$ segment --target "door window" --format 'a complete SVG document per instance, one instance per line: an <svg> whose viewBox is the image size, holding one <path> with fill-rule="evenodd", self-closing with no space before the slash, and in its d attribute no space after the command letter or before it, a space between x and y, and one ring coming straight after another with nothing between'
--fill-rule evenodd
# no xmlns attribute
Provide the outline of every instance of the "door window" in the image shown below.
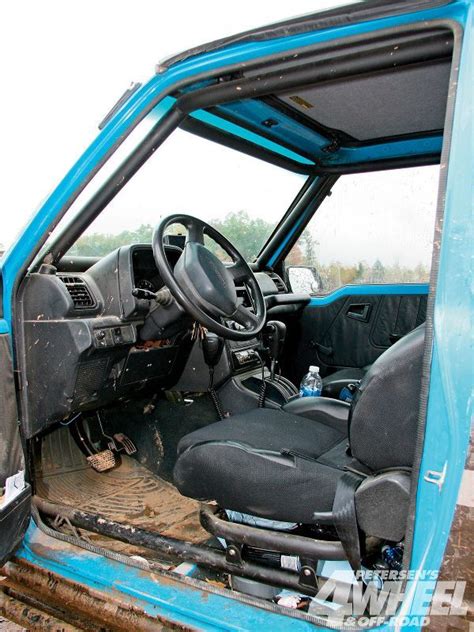
<svg viewBox="0 0 474 632"><path fill-rule="evenodd" d="M343 176L335 183L331 196L323 202L294 246L285 261L287 275L292 291L316 294L327 294L347 284L361 284L424 283L429 281L439 170L439 166L432 166Z"/></svg>

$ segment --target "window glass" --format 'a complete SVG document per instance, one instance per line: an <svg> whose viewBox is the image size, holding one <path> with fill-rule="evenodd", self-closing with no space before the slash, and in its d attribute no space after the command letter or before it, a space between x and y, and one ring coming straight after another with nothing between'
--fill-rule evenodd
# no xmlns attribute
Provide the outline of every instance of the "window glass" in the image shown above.
<svg viewBox="0 0 474 632"><path fill-rule="evenodd" d="M299 175L193 135L178 129L172 134L117 195L70 249L69 254L102 256L121 246L137 243L150 243L154 227L165 216L176 213L193 215L209 223L226 236L249 262L254 259L304 183L307 176ZM113 169L106 165L97 180L87 190L76 208L80 208L100 186ZM210 240L207 244L223 261L229 257ZM169 229L174 235L185 234L183 226L175 225Z"/></svg>
<svg viewBox="0 0 474 632"><path fill-rule="evenodd" d="M286 260L286 268L291 287L294 292L309 292L313 294L326 294L346 284L401 283L428 282L429 278L439 173L439 166L432 166L343 176L336 182L331 195L323 202L294 246Z"/></svg>

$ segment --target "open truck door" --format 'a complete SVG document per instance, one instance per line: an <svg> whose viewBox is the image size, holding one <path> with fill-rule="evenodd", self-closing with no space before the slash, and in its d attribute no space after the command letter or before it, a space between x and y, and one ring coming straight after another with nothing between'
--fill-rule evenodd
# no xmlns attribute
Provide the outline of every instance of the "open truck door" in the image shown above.
<svg viewBox="0 0 474 632"><path fill-rule="evenodd" d="M25 460L19 430L14 374L11 347L12 343L10 325L3 317L2 301L0 304L0 567L4 564L17 548L21 542L29 522L31 501L31 487L25 480ZM3 297L3 285L0 278L0 302Z"/></svg>

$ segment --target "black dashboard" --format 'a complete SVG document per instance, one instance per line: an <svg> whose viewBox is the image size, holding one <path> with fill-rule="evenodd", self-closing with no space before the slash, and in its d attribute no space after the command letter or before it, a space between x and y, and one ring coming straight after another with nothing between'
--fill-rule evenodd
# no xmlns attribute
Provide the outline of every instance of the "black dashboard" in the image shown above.
<svg viewBox="0 0 474 632"><path fill-rule="evenodd" d="M159 274L151 248L145 247L137 247L132 249L132 274L135 288L143 289L156 292L162 288L164 284ZM166 249L168 261L173 269L182 251L179 247L167 245Z"/></svg>
<svg viewBox="0 0 474 632"><path fill-rule="evenodd" d="M23 352L28 390L32 396L26 395L27 419L27 435L32 436L49 424L68 419L79 411L97 408L137 390L151 386L154 390L171 388L177 383L193 345L188 328L159 340L141 341L140 331L151 308L157 308L152 301L134 296L131 291L136 287L156 292L164 286L155 263L151 246L146 243L121 247L103 258L87 261L81 258L74 271L74 258L68 257L67 266L60 265L56 270L50 266L27 276L21 288L24 327ZM270 313L282 309L295 309L308 301L309 297L290 294L280 277L271 272L257 272L256 276L266 298ZM166 245L168 260L173 268L182 252L177 245ZM249 304L250 298L245 287L237 287L237 293L244 303Z"/></svg>

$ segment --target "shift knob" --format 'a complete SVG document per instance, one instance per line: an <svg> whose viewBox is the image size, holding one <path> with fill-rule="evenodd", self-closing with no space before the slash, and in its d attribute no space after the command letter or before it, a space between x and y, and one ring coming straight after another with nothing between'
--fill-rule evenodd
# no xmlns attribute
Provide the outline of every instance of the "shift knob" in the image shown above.
<svg viewBox="0 0 474 632"><path fill-rule="evenodd" d="M206 333L202 340L202 349L205 363L211 368L214 368L218 363L221 357L224 346L224 339L212 332L206 332Z"/></svg>

